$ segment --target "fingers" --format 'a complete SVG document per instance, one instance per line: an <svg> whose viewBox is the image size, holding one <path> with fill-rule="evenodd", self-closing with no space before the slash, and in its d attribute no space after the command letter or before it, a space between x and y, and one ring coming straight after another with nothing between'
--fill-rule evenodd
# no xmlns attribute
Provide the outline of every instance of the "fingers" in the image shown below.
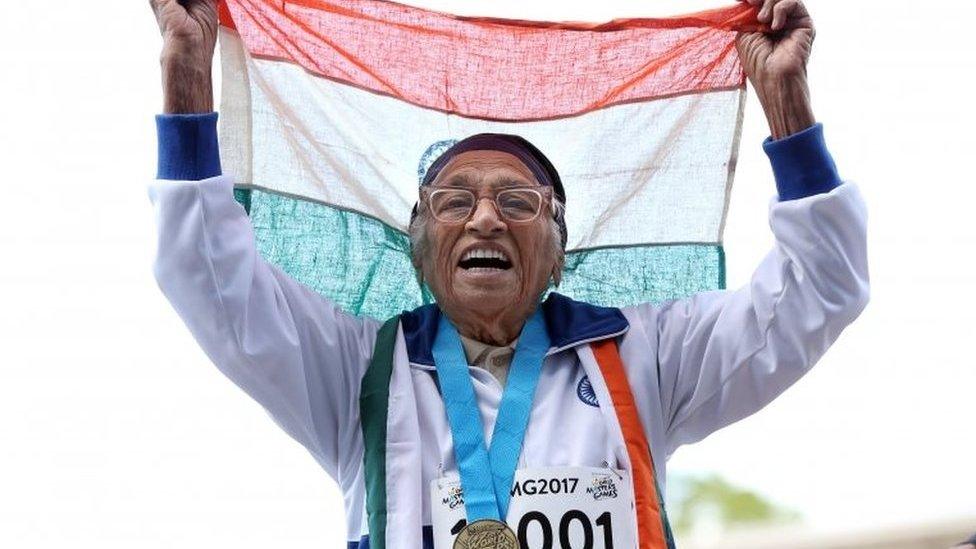
<svg viewBox="0 0 976 549"><path fill-rule="evenodd" d="M762 6L758 14L758 20L763 23L769 23L771 19L771 11L777 0L762 0Z"/></svg>
<svg viewBox="0 0 976 549"><path fill-rule="evenodd" d="M747 0L750 5L762 5L757 16L759 22L769 24L772 31L777 32L782 30L808 26L812 26L809 20L809 14L802 0Z"/></svg>
<svg viewBox="0 0 976 549"><path fill-rule="evenodd" d="M174 0L149 0L149 4L152 9L157 12L164 8L168 4Z"/></svg>
<svg viewBox="0 0 976 549"><path fill-rule="evenodd" d="M149 4L154 13L158 21L161 25L163 19L162 15L172 8L169 6L177 2L174 0L149 0Z"/></svg>
<svg viewBox="0 0 976 549"><path fill-rule="evenodd" d="M772 10L772 19L771 30L776 31L782 30L792 25L790 23L808 16L806 9L801 0L778 0Z"/></svg>

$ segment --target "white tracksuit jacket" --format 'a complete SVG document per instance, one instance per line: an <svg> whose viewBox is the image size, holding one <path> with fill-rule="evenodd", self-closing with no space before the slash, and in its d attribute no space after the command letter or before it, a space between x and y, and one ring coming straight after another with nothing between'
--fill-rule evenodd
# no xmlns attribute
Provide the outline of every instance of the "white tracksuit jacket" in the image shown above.
<svg viewBox="0 0 976 549"><path fill-rule="evenodd" d="M662 485L666 460L680 445L699 441L713 431L756 412L801 377L867 304L866 210L855 184L845 183L824 192L770 204L769 217L776 243L745 286L735 291L713 291L657 306L647 304L621 309L626 322L572 317L573 303L566 304L566 325L550 330L554 342L539 383L519 466L598 466L616 461L599 409L581 398L582 361L593 360L586 342L615 336ZM267 409L279 425L307 449L344 492L350 546L354 546L366 532L364 507L363 444L358 405L360 381L369 362L380 321L346 315L323 297L290 278L257 254L250 219L232 196L232 178L219 176L196 181L159 180L149 187L159 234L155 273L160 286L208 356L224 374ZM456 470L450 432L427 349L410 349L394 359L409 364L420 424L422 483ZM470 369L487 437L493 428L502 388L487 370ZM421 499L423 524L430 525L428 500Z"/></svg>

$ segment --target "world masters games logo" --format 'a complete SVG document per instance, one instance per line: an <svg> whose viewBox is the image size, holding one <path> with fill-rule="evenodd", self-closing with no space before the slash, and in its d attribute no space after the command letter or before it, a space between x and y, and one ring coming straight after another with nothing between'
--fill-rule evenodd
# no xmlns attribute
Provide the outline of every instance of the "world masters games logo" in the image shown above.
<svg viewBox="0 0 976 549"><path fill-rule="evenodd" d="M610 475L597 475L592 478L591 485L586 488L586 493L590 494L597 501L608 499L616 498L618 494L616 484Z"/></svg>
<svg viewBox="0 0 976 549"><path fill-rule="evenodd" d="M463 491L459 485L454 485L448 491L447 496L442 498L442 504L453 510L454 509L464 504Z"/></svg>

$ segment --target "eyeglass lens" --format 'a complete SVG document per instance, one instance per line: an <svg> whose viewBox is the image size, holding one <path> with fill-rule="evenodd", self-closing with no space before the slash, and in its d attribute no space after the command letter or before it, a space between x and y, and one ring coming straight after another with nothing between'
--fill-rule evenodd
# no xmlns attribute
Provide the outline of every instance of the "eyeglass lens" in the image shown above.
<svg viewBox="0 0 976 549"><path fill-rule="evenodd" d="M430 194L430 207L435 219L446 222L459 222L467 220L474 212L477 200L473 192L465 189L439 189ZM531 189L505 189L498 192L494 201L501 216L510 221L523 222L532 220L538 215L541 207L542 197L539 192Z"/></svg>

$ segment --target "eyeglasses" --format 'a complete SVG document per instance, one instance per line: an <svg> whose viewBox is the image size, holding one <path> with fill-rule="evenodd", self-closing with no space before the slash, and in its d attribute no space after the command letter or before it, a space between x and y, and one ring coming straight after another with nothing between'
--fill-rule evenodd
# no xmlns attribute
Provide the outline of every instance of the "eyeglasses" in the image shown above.
<svg viewBox="0 0 976 549"><path fill-rule="evenodd" d="M475 212L479 198L473 191L462 188L444 188L432 189L424 187L421 191L422 199L426 199L426 203L433 216L437 221L445 223L461 223L471 218ZM532 221L540 214L544 201L550 199L551 187L530 188L526 187L516 187L495 191L493 202L501 217L510 222L522 223Z"/></svg>

